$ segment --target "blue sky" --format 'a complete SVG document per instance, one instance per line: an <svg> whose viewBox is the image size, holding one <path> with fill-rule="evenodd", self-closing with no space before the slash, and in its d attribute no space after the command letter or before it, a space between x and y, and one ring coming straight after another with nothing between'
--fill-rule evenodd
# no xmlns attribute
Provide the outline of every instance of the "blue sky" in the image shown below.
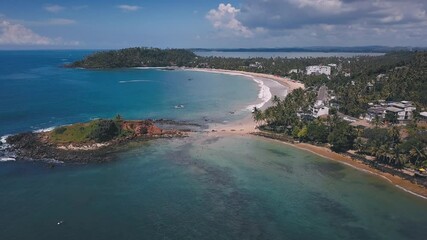
<svg viewBox="0 0 427 240"><path fill-rule="evenodd" d="M423 0L254 0L239 0L227 1L205 0L145 0L141 1L101 0L84 1L0 0L0 49L103 49L139 46L184 48L197 47L215 48L220 47L284 47L307 46L350 46L373 45L402 46L427 46L427 3Z"/></svg>

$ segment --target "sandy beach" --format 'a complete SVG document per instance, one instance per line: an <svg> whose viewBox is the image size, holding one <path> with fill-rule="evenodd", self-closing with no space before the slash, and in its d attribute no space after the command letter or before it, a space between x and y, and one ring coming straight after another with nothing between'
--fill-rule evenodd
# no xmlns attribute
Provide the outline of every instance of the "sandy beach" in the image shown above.
<svg viewBox="0 0 427 240"><path fill-rule="evenodd" d="M319 156L335 161L339 162L363 172L375 175L404 191L427 200L427 189L402 178L380 171L344 155L331 151L329 148L317 146L305 143L300 143L294 144L277 140L267 139L269 141L273 141L292 146L305 151L308 151ZM211 124L207 134L214 136L245 135L260 131L256 127L258 126L253 120L251 115L239 120L223 124ZM298 88L304 88L304 84L290 79L266 74L254 73L239 71L208 69L186 69L186 70L207 72L214 73L219 73L244 76L251 78L268 79L281 84L288 89L288 93ZM263 108L272 104L270 98L268 102Z"/></svg>
<svg viewBox="0 0 427 240"><path fill-rule="evenodd" d="M252 78L263 78L275 81L283 85L288 88L289 93L290 92L298 88L302 88L303 89L305 88L304 84L298 81L292 80L293 79L283 77L266 74L249 72L240 71L228 70L219 69L199 68L185 68L185 70L197 71L215 73L220 73L232 75L237 75L244 76Z"/></svg>

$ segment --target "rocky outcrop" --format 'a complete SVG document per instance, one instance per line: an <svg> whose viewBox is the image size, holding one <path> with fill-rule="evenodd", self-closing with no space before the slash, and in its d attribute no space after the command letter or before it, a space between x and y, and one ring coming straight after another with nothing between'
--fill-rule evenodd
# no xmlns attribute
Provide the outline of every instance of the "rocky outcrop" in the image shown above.
<svg viewBox="0 0 427 240"><path fill-rule="evenodd" d="M183 137L186 135L182 132L177 130L165 130L158 127L150 120L144 120L130 121L122 120L120 126L121 129L129 133L128 135L114 137L113 139L103 142L97 142L93 140L82 142L76 142L58 143L52 140L50 132L42 132L38 133L32 132L22 133L10 136L6 140L10 147L9 151L14 151L17 160L55 160L64 162L79 163L93 163L109 161L113 159L114 153L121 151L126 148L127 143L162 138Z"/></svg>

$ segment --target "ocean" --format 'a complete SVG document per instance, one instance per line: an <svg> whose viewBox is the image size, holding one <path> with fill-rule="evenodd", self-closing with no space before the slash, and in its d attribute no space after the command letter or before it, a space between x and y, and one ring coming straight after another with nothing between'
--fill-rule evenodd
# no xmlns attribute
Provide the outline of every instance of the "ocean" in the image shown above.
<svg viewBox="0 0 427 240"><path fill-rule="evenodd" d="M74 165L60 164L53 168L43 162L0 161L0 239L204 239L407 239L424 238L427 221L427 201L398 189L385 180L338 163L280 143L250 136L214 136L200 133L184 139L163 139L146 142L114 156L115 160L104 164ZM258 83L240 76L186 71L165 71L149 69L91 70L62 68L62 64L87 56L91 51L2 51L0 57L0 135L29 131L119 114L126 118L163 118L204 123L221 123L242 118L250 114L246 106L260 103ZM181 103L185 108L176 109Z"/></svg>

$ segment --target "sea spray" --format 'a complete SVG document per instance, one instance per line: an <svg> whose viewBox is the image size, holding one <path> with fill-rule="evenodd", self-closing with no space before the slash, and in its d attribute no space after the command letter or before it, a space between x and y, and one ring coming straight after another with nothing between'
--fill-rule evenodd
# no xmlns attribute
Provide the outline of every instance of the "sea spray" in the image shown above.
<svg viewBox="0 0 427 240"><path fill-rule="evenodd" d="M10 146L11 145L7 144L7 143L6 139L11 135L5 135L1 137L0 138L0 143L1 141L0 148L0 162L15 161L15 157L16 157L14 153L8 151L8 150Z"/></svg>
<svg viewBox="0 0 427 240"><path fill-rule="evenodd" d="M255 107L258 108L258 109L263 107L272 97L272 95L270 89L267 85L265 85L264 81L261 80L254 77L252 77L253 81L254 81L259 84L258 85L260 88L258 95L258 98L262 100L262 102L260 103L247 106L246 109L252 111Z"/></svg>

